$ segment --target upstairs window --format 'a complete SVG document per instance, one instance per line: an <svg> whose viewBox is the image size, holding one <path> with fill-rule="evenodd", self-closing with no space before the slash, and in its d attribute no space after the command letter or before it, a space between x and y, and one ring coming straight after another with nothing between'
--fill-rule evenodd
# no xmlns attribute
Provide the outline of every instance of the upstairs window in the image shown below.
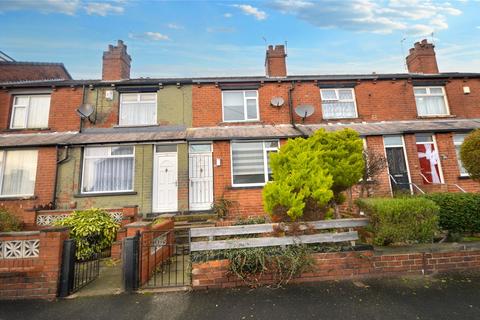
<svg viewBox="0 0 480 320"><path fill-rule="evenodd" d="M460 157L460 150L464 140L467 135L468 134L459 134L455 133L453 137L456 153L458 165L461 177L462 176L469 176L468 172L467 171L464 167Z"/></svg>
<svg viewBox="0 0 480 320"><path fill-rule="evenodd" d="M414 93L415 97L418 116L443 116L449 114L444 87L414 87Z"/></svg>
<svg viewBox="0 0 480 320"><path fill-rule="evenodd" d="M254 90L250 90L246 91L222 91L223 109L223 121L226 122L253 121L259 120L258 103L258 92Z"/></svg>
<svg viewBox="0 0 480 320"><path fill-rule="evenodd" d="M33 196L35 187L38 151L36 150L14 150L10 151L0 151L0 196L5 197Z"/></svg>
<svg viewBox="0 0 480 320"><path fill-rule="evenodd" d="M270 159L269 158L270 154L278 151L279 143L277 139L273 141L236 141L231 143L232 153L232 170L233 186L261 186L271 179L271 175L272 173L269 164Z"/></svg>
<svg viewBox="0 0 480 320"><path fill-rule="evenodd" d="M120 108L119 125L124 126L149 125L157 125L157 93L123 93L120 97Z"/></svg>
<svg viewBox="0 0 480 320"><path fill-rule="evenodd" d="M10 127L12 129L31 129L48 128L48 123L50 104L50 95L18 95L14 97Z"/></svg>
<svg viewBox="0 0 480 320"><path fill-rule="evenodd" d="M84 149L83 177L82 184L82 193L128 192L133 190L134 164L134 146L116 146L114 147L89 147Z"/></svg>
<svg viewBox="0 0 480 320"><path fill-rule="evenodd" d="M354 89L345 88L347 89L321 89L322 111L324 119L334 119L357 118L358 116L356 107Z"/></svg>

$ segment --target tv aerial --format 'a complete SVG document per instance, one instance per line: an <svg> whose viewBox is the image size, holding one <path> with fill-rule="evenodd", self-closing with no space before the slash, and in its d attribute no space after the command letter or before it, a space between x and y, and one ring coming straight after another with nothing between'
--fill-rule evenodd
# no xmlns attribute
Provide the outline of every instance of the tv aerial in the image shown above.
<svg viewBox="0 0 480 320"><path fill-rule="evenodd" d="M302 118L302 122L308 117L312 115L314 112L314 107L311 105L300 105L295 108L295 112L298 116Z"/></svg>

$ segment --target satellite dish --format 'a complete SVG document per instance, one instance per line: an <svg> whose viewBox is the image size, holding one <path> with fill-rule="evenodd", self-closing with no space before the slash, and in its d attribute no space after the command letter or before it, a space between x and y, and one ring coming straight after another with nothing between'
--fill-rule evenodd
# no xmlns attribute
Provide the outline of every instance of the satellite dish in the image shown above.
<svg viewBox="0 0 480 320"><path fill-rule="evenodd" d="M79 116L83 119L86 119L90 117L94 111L94 109L92 105L90 104L83 104L79 106L76 111Z"/></svg>
<svg viewBox="0 0 480 320"><path fill-rule="evenodd" d="M284 103L284 99L281 97L273 97L271 101L271 105L275 107L281 107Z"/></svg>
<svg viewBox="0 0 480 320"><path fill-rule="evenodd" d="M310 116L314 113L314 107L310 105L300 105L295 108L295 112L297 115L303 119L304 119Z"/></svg>

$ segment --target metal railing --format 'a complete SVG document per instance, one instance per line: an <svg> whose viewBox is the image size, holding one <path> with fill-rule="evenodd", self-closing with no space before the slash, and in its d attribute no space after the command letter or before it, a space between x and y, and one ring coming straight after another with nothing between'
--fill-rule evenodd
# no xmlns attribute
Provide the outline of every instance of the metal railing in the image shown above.
<svg viewBox="0 0 480 320"><path fill-rule="evenodd" d="M413 187L418 190L421 194L425 194L425 192L416 184L411 182L407 183L401 183L397 182L397 181L390 173L389 175L390 177L395 184L396 185L408 185Z"/></svg>

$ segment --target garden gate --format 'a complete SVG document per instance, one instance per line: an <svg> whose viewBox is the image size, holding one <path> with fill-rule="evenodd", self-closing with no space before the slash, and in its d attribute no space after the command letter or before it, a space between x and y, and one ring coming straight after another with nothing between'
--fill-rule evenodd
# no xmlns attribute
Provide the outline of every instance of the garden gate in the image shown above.
<svg viewBox="0 0 480 320"><path fill-rule="evenodd" d="M176 239L173 230L167 231L148 230L128 238L124 240L123 264L125 291L132 291L142 288L142 289L182 287L190 286L191 280L190 245L189 241L182 241L182 239Z"/></svg>
<svg viewBox="0 0 480 320"><path fill-rule="evenodd" d="M64 240L61 272L59 293L59 297L65 297L79 290L98 278L100 267L100 254L94 254L89 258L81 261L76 258L76 245L75 240L71 239Z"/></svg>

